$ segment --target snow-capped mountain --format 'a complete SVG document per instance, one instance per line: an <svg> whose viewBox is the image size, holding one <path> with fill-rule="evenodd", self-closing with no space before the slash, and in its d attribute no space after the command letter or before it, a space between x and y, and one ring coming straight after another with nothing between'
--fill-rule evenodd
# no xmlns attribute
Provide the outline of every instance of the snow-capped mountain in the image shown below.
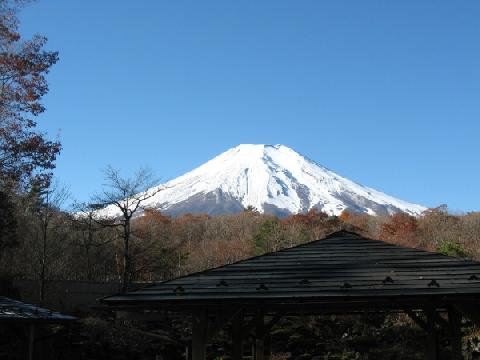
<svg viewBox="0 0 480 360"><path fill-rule="evenodd" d="M416 216L426 209L422 206L403 201L349 180L318 164L284 145L259 145L245 144L232 148L190 172L148 191L155 191L160 188L159 192L144 203L145 207L155 208L167 214L176 215L183 213L208 213L212 215L238 212L249 206L253 206L260 211L280 215L285 215L306 212L314 207L331 215L338 215L344 210L367 213L374 215L389 214L402 211ZM115 208L111 208L106 211L111 215Z"/></svg>

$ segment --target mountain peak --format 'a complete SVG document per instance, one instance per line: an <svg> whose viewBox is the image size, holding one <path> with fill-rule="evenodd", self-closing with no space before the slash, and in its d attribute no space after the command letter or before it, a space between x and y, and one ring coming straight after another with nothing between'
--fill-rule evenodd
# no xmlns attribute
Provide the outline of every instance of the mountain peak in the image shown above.
<svg viewBox="0 0 480 360"><path fill-rule="evenodd" d="M212 215L239 212L250 205L262 212L274 213L279 216L305 212L313 208L320 210L332 215L337 215L346 210L367 213L374 215L389 214L402 211L414 215L421 213L425 208L419 205L409 203L356 183L341 176L305 157L289 147L279 144L274 145L262 144L241 144L224 152L195 169L160 186L163 190L150 199L146 205L172 215L176 215L189 212L194 213L208 213Z"/></svg>
<svg viewBox="0 0 480 360"><path fill-rule="evenodd" d="M272 150L279 150L284 148L293 151L293 150L284 145L278 144L272 145L274 144L240 144L228 150L221 154L222 155L224 154L241 153L245 155L250 155L254 156L255 155L259 156L265 153L265 151Z"/></svg>

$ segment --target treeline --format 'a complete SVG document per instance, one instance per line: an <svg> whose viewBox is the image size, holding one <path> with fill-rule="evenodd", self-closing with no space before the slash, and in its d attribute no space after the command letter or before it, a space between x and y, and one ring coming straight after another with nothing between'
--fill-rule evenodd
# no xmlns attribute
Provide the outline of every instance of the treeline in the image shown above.
<svg viewBox="0 0 480 360"><path fill-rule="evenodd" d="M241 260L252 256L293 246L323 237L332 232L342 229L357 231L367 236L406 246L411 246L455 256L480 259L480 213L471 213L463 215L450 215L445 206L427 211L419 217L413 217L403 213L382 217L344 212L339 216L331 216L315 210L306 213L283 218L262 214L251 208L234 215L210 216L202 214L188 214L177 217L170 217L154 210L145 210L143 214L133 219L131 223L129 281L159 281ZM91 217L83 217L52 208L47 212L48 207L31 200L23 199L16 203L9 215L6 211L2 219L16 225L15 241L3 242L0 265L2 274L14 279L120 281L124 269L122 261L123 247L122 229L115 226L107 226Z"/></svg>
<svg viewBox="0 0 480 360"><path fill-rule="evenodd" d="M162 280L241 260L251 256L292 246L317 238L342 227L342 221L337 217L329 217L322 213L313 211L307 214L282 219L269 215L261 214L254 210L247 210L238 214L212 217L204 214L188 214L177 217L166 216L155 210L145 210L143 214L132 220L129 252L130 264L129 280L134 281ZM123 239L122 228L96 220L92 217L82 217L75 213L70 213L44 206L27 206L26 200L17 203L12 222L17 224L14 241L4 243L0 265L1 272L12 278L39 279L45 266L45 279L63 280L120 281L123 270ZM45 228L45 220L48 216L48 224Z"/></svg>

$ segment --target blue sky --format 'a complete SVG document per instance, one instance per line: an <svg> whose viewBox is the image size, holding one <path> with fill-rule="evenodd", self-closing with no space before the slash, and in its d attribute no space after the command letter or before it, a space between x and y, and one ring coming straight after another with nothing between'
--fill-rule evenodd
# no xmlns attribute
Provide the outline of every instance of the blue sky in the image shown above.
<svg viewBox="0 0 480 360"><path fill-rule="evenodd" d="M48 48L60 51L60 61L49 74L50 92L45 100L48 110L39 120L41 127L53 137L58 134L64 146L56 172L59 179L70 186L76 199L87 200L102 184L102 168L111 165L129 174L142 166L150 166L164 182L182 174L239 143L282 143L355 181L409 201L432 207L446 202L453 211L480 210L480 144L480 2L476 0L457 1L421 0L391 1L316 1L245 1L205 0L145 1L40 0L21 11L21 30L24 35L43 34L49 38Z"/></svg>

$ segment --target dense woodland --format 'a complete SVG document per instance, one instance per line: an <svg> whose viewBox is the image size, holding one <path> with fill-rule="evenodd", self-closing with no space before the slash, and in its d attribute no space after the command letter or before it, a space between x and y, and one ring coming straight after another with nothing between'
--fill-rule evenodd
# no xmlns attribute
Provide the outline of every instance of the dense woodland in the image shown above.
<svg viewBox="0 0 480 360"><path fill-rule="evenodd" d="M401 213L386 217L380 217L344 212L336 218L314 210L307 213L282 218L260 213L253 209L247 209L242 213L212 217L201 214L187 214L177 217L166 216L155 210L145 210L144 214L132 219L129 255L130 261L129 282L158 281L238 261L252 256L293 246L320 238L338 229L350 229L371 237L402 245L437 251L450 255L480 260L480 213L471 213L463 215L450 215L444 207L426 211L421 217L414 217ZM11 201L10 213L1 218L14 226L9 237L2 241L2 258L0 263L2 274L11 278L36 279L44 272L46 280L64 280L120 281L123 270L123 231L115 226L108 226L91 218L83 218L39 204L43 211L35 211L38 200L18 198Z"/></svg>

